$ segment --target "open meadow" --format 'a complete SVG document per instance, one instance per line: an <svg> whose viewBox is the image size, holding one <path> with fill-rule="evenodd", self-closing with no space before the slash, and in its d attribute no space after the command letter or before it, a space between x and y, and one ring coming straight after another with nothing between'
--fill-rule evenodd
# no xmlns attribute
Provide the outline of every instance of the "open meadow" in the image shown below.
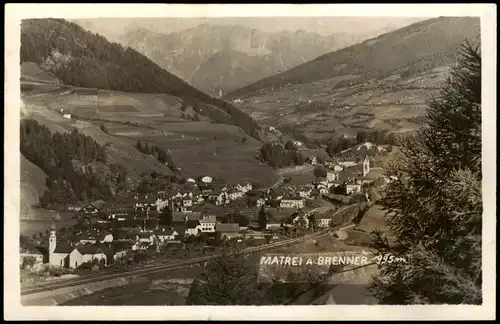
<svg viewBox="0 0 500 324"><path fill-rule="evenodd" d="M251 180L267 186L276 180L275 170L257 160L258 150L262 144L258 141L248 136L237 126L209 122L205 120L193 121L184 119L181 99L167 95L117 92L89 89L74 88L61 93L23 94L24 116L34 119L47 126L53 131L71 131L73 127L85 134L89 135L101 145L107 145L110 161L122 164L134 172L153 172L171 174L170 170L154 158L139 152L135 147L138 140L144 143L154 144L166 150L170 155L182 174L188 177L207 175L234 183L246 180ZM64 118L62 114L71 114L71 119ZM100 129L101 124L105 126L107 133Z"/></svg>

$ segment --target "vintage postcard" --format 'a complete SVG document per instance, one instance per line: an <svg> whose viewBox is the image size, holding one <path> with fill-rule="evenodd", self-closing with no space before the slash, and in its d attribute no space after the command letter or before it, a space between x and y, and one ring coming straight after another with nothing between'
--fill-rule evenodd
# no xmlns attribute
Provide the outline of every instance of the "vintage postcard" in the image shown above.
<svg viewBox="0 0 500 324"><path fill-rule="evenodd" d="M302 319L317 320L360 319L495 319L496 127L496 13L494 5L456 4L285 5L277 4L216 5L78 4L10 4L6 6L5 63L4 301L5 319L70 319L244 320Z"/></svg>

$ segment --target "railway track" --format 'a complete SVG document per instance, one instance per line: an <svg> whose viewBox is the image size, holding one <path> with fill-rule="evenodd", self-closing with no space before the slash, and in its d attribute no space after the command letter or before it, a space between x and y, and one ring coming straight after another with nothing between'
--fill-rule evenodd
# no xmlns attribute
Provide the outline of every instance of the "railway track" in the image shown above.
<svg viewBox="0 0 500 324"><path fill-rule="evenodd" d="M49 282L37 284L33 287L27 287L21 290L21 296L74 286L121 278L157 273L180 268L187 266L205 262L220 256L220 254L207 256L179 262L171 263L165 263L157 265L147 266L143 268L117 272L118 273L108 273L88 276L65 280L60 282ZM320 231L304 236L290 239L261 246L243 249L239 254L246 254L264 251L271 249L300 243L307 239L327 235L333 231L346 228L352 227L354 224L347 224ZM343 211L353 206L346 206L334 214L334 215Z"/></svg>

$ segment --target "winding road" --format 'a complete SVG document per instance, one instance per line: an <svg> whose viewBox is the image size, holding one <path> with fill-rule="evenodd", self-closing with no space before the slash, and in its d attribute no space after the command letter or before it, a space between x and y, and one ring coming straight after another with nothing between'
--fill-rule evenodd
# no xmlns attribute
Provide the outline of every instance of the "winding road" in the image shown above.
<svg viewBox="0 0 500 324"><path fill-rule="evenodd" d="M35 284L25 287L21 291L21 296L74 286L126 277L156 273L181 268L185 266L196 264L210 260L220 256L220 254L210 256L200 257L195 259L172 263L165 263L127 271L122 271L118 273L104 273L86 276L72 279L62 280L55 282L48 282ZM308 235L260 246L247 248L239 252L239 254L244 254L258 252L289 245L300 243L307 239L323 236L327 235L333 231L348 228L354 226L354 224L345 224L319 231ZM335 212L332 216L349 208L353 207L353 205L349 205Z"/></svg>

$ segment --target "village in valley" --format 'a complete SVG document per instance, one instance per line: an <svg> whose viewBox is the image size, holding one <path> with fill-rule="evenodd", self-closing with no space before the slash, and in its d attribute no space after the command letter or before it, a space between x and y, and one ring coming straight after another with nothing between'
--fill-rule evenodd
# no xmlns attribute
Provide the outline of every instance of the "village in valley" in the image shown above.
<svg viewBox="0 0 500 324"><path fill-rule="evenodd" d="M223 246L232 245L246 248L263 245L354 222L360 213L360 205L378 199L380 194L378 190L391 180L382 174L382 167L378 166L370 143L366 143L334 158L326 159L313 156L309 157L304 165L297 166L287 173L282 174L272 187L262 188L248 180L239 184L224 184L209 175L184 179L183 184L171 184L167 190L158 191L154 194L130 193L118 201L96 201L86 205L67 207L75 213L76 224L70 228L57 228L53 225L45 232L30 238L21 236L20 268L31 274L29 280L34 280L33 273L55 276L84 273L91 271L104 271L109 268L127 268L153 262L171 260L187 260L214 254ZM374 145L376 156L387 155L388 147ZM294 174L305 175L314 181L306 183L294 179Z"/></svg>

